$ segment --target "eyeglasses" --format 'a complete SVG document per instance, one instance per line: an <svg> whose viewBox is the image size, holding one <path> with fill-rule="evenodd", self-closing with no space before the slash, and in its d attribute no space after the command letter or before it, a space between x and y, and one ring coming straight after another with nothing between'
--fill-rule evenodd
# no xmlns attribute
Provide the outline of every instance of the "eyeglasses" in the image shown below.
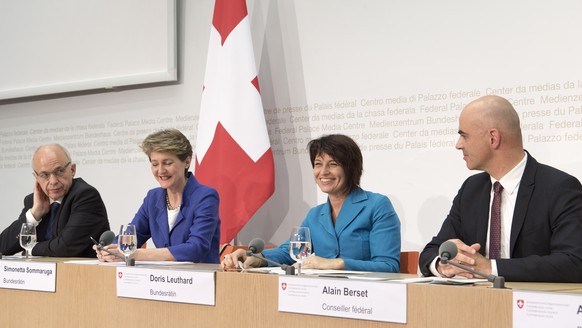
<svg viewBox="0 0 582 328"><path fill-rule="evenodd" d="M57 178L59 178L63 176L66 172L67 168L71 163L71 161L69 161L64 167L60 167L51 172L43 172L37 173L37 172L33 170L34 174L40 179L45 180L49 180L50 176L53 175Z"/></svg>

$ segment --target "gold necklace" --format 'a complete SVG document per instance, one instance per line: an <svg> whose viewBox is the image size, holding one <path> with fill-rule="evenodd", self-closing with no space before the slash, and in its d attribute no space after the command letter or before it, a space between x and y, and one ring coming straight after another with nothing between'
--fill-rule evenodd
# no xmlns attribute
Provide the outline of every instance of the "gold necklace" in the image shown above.
<svg viewBox="0 0 582 328"><path fill-rule="evenodd" d="M166 198L167 206L168 210L174 210L180 207L180 205L179 203L176 207L172 207L172 206L169 199L168 193L166 193Z"/></svg>

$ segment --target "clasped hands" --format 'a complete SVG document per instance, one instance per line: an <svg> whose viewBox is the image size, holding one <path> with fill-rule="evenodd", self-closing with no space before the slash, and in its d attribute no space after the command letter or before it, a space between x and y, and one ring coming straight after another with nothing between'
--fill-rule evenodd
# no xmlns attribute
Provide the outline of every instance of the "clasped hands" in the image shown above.
<svg viewBox="0 0 582 328"><path fill-rule="evenodd" d="M451 239L450 241L456 244L458 252L454 259L450 260L479 272L489 275L492 272L491 261L479 253L481 246L480 244L476 243L470 246L458 239ZM468 278L483 278L479 276L476 276L472 273L449 264L445 264L441 263L437 265L437 270L442 276L447 277L462 276Z"/></svg>

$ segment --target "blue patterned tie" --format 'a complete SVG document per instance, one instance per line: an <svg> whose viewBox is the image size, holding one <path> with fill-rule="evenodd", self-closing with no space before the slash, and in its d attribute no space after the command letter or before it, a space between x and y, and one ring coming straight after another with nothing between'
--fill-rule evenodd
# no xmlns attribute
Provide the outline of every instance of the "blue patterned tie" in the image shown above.
<svg viewBox="0 0 582 328"><path fill-rule="evenodd" d="M49 240L52 239L52 228L54 224L55 226L57 219L58 221L58 215L60 204L61 203L55 202L51 203L51 207L49 215L48 223L45 236L45 240Z"/></svg>

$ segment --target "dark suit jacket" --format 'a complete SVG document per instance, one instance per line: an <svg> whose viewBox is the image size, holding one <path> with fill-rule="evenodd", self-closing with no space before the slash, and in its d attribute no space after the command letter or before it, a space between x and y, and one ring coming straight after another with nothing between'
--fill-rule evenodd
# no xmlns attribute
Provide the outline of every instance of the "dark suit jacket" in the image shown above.
<svg viewBox="0 0 582 328"><path fill-rule="evenodd" d="M554 168L539 163L529 154L518 192L510 234L510 259L500 259L496 261L499 275L504 276L507 281L533 281L582 282L582 186L578 179ZM480 252L484 255L488 228L489 205L491 185L490 177L486 172L470 176L463 184L453 202L452 207L439 232L426 246L420 255L419 264L421 271L424 275L431 275L429 268L431 262L438 254L438 247L445 241L452 238L457 238L469 245L477 242L482 246Z"/></svg>
<svg viewBox="0 0 582 328"><path fill-rule="evenodd" d="M59 211L58 218L53 226L51 239L45 240L49 211L37 227L37 238L38 242L32 250L32 255L41 256L64 257L96 257L95 251L91 249L93 244L89 237L91 236L97 240L103 232L110 229L105 206L98 191L93 187L80 178L75 178L69 191L63 199ZM14 222L0 234L0 253L5 254L12 254L23 251L17 239L22 223L26 222L26 212L33 206L33 193L24 198L24 207L18 219Z"/></svg>

